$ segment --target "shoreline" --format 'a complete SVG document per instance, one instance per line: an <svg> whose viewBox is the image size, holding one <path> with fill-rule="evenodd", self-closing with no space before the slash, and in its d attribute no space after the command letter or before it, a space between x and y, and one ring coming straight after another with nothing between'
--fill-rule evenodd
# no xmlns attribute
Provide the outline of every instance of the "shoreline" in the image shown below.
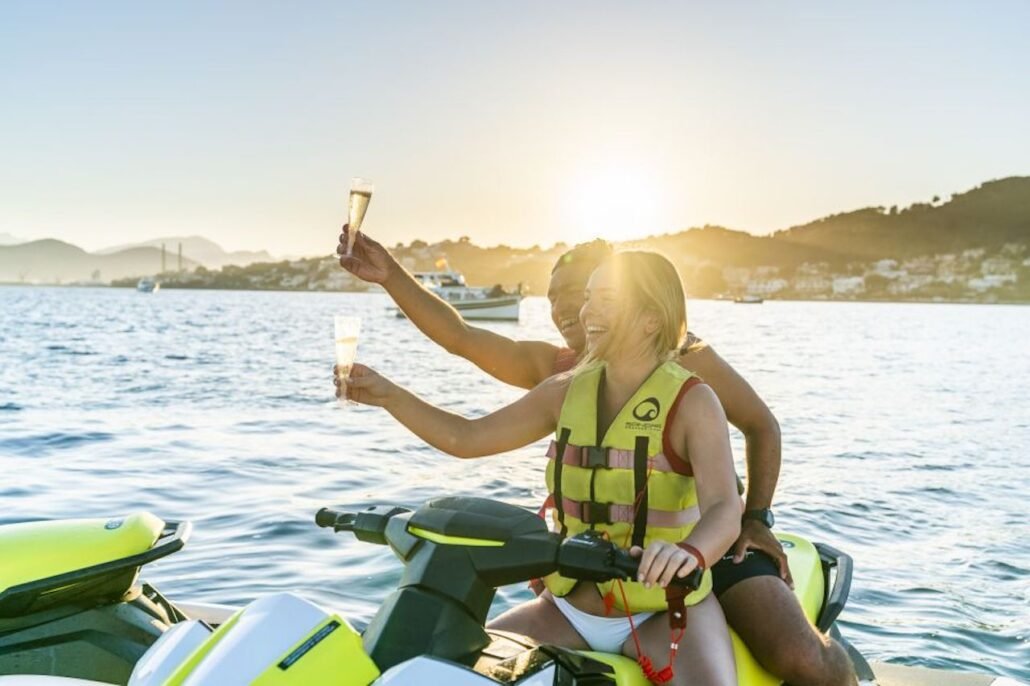
<svg viewBox="0 0 1030 686"><path fill-rule="evenodd" d="M1030 300L1006 300L1000 299L992 301L921 298L893 299L881 298L764 298L764 302L856 303L926 304L939 305L1008 305L1025 306L1030 305ZM386 293L381 287L375 286L360 291L295 288L220 288L216 286L186 287L171 285L162 285L160 290L193 291L275 292L290 293L316 293L353 294ZM0 282L1 287L48 288L134 290L133 286L115 286L107 284L30 284L14 282ZM735 303L731 297L701 297L688 295L687 300L700 300L755 305L764 303ZM546 297L532 294L526 297Z"/></svg>

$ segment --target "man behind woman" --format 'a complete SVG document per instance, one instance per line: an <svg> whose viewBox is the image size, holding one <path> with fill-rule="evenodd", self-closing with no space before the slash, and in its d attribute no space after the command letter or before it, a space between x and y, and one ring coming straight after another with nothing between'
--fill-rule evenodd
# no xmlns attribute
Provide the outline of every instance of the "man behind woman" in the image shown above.
<svg viewBox="0 0 1030 686"><path fill-rule="evenodd" d="M348 398L384 408L409 429L438 449L465 458L495 455L532 443L553 432L557 442L548 467L548 487L556 502L561 526L570 535L589 529L601 530L641 559L639 577L618 590L607 584L580 583L551 574L543 595L500 616L490 626L571 648L622 652L637 659L637 640L646 656L654 655L658 666L668 651L669 634L664 587L723 554L739 533L739 508L725 417L715 394L672 360L686 336L684 295L673 265L656 253L628 252L615 254L592 274L582 314L588 355L573 371L552 376L513 403L486 416L470 420L432 406L362 365L354 365L345 389ZM688 617L674 666L677 684L736 684L733 656L724 617L711 591L710 573L706 573L699 589L686 597ZM638 636L632 636L628 617L607 618L604 596L622 612L634 615ZM605 469L586 467L579 458L589 450L604 454ZM598 519L592 514L599 503L605 503L607 512Z"/></svg>
<svg viewBox="0 0 1030 686"><path fill-rule="evenodd" d="M743 431L746 437L748 474L747 513L741 523L741 534L729 555L715 561L712 568L714 589L730 623L766 669L794 684L855 684L855 678L843 649L817 632L806 619L786 582L790 582L785 556L769 528L771 502L779 470L779 430L774 418L748 384L710 348L688 333L689 339L676 357L681 367L700 374L715 392L731 422ZM417 327L452 353L459 354L502 381L530 389L554 373L570 368L584 355L588 338L579 318L587 278L612 250L602 241L581 245L559 258L553 270L548 294L553 320L569 347L562 348L540 341L516 341L465 323L452 307L421 287L378 243L363 234L358 236L353 255L341 258L341 265L365 281L381 283ZM539 633L547 629L546 623L533 628ZM339 252L346 243L346 226Z"/></svg>

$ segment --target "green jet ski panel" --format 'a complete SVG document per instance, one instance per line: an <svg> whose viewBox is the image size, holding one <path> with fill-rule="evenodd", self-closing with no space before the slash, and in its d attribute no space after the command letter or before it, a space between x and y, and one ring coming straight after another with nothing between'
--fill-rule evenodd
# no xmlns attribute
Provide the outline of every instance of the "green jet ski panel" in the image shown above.
<svg viewBox="0 0 1030 686"><path fill-rule="evenodd" d="M777 535L787 554L790 568L795 584L795 592L808 619L814 624L822 607L825 591L825 586L819 553L811 542L794 535L779 533ZM780 686L781 681L764 670L746 648L737 634L730 630L737 670L737 683L752 686ZM614 666L617 686L651 686L637 663L628 657L596 652L584 652L590 657ZM665 663L661 658L656 661L656 668L664 667Z"/></svg>
<svg viewBox="0 0 1030 686"><path fill-rule="evenodd" d="M152 550L166 527L165 522L150 513L140 512L120 519L83 519L18 523L0 527L0 558L5 562L0 568L0 617L10 617L70 602L106 597L117 597L130 588L138 572L140 558Z"/></svg>

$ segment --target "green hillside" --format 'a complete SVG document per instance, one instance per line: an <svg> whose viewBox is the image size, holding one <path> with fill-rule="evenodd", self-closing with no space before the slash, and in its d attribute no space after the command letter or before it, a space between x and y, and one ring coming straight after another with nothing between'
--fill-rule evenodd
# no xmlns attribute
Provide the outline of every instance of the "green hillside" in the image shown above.
<svg viewBox="0 0 1030 686"><path fill-rule="evenodd" d="M998 249L1006 243L1025 243L1030 241L1030 177L1010 177L986 183L968 192L953 195L949 201L940 204L917 203L905 209L867 208L835 215L773 234L773 238L781 242L836 251L859 259L900 258L931 254L953 253L972 248Z"/></svg>

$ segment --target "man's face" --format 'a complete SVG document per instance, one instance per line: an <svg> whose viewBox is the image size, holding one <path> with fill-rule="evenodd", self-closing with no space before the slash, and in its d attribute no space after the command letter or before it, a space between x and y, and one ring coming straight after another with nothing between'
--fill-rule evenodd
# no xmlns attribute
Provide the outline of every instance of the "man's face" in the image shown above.
<svg viewBox="0 0 1030 686"><path fill-rule="evenodd" d="M552 320L565 340L567 346L581 353L585 345L585 333L578 314L584 303L584 291L591 271L579 265L569 265L558 268L552 275L548 290L548 298L550 302Z"/></svg>

